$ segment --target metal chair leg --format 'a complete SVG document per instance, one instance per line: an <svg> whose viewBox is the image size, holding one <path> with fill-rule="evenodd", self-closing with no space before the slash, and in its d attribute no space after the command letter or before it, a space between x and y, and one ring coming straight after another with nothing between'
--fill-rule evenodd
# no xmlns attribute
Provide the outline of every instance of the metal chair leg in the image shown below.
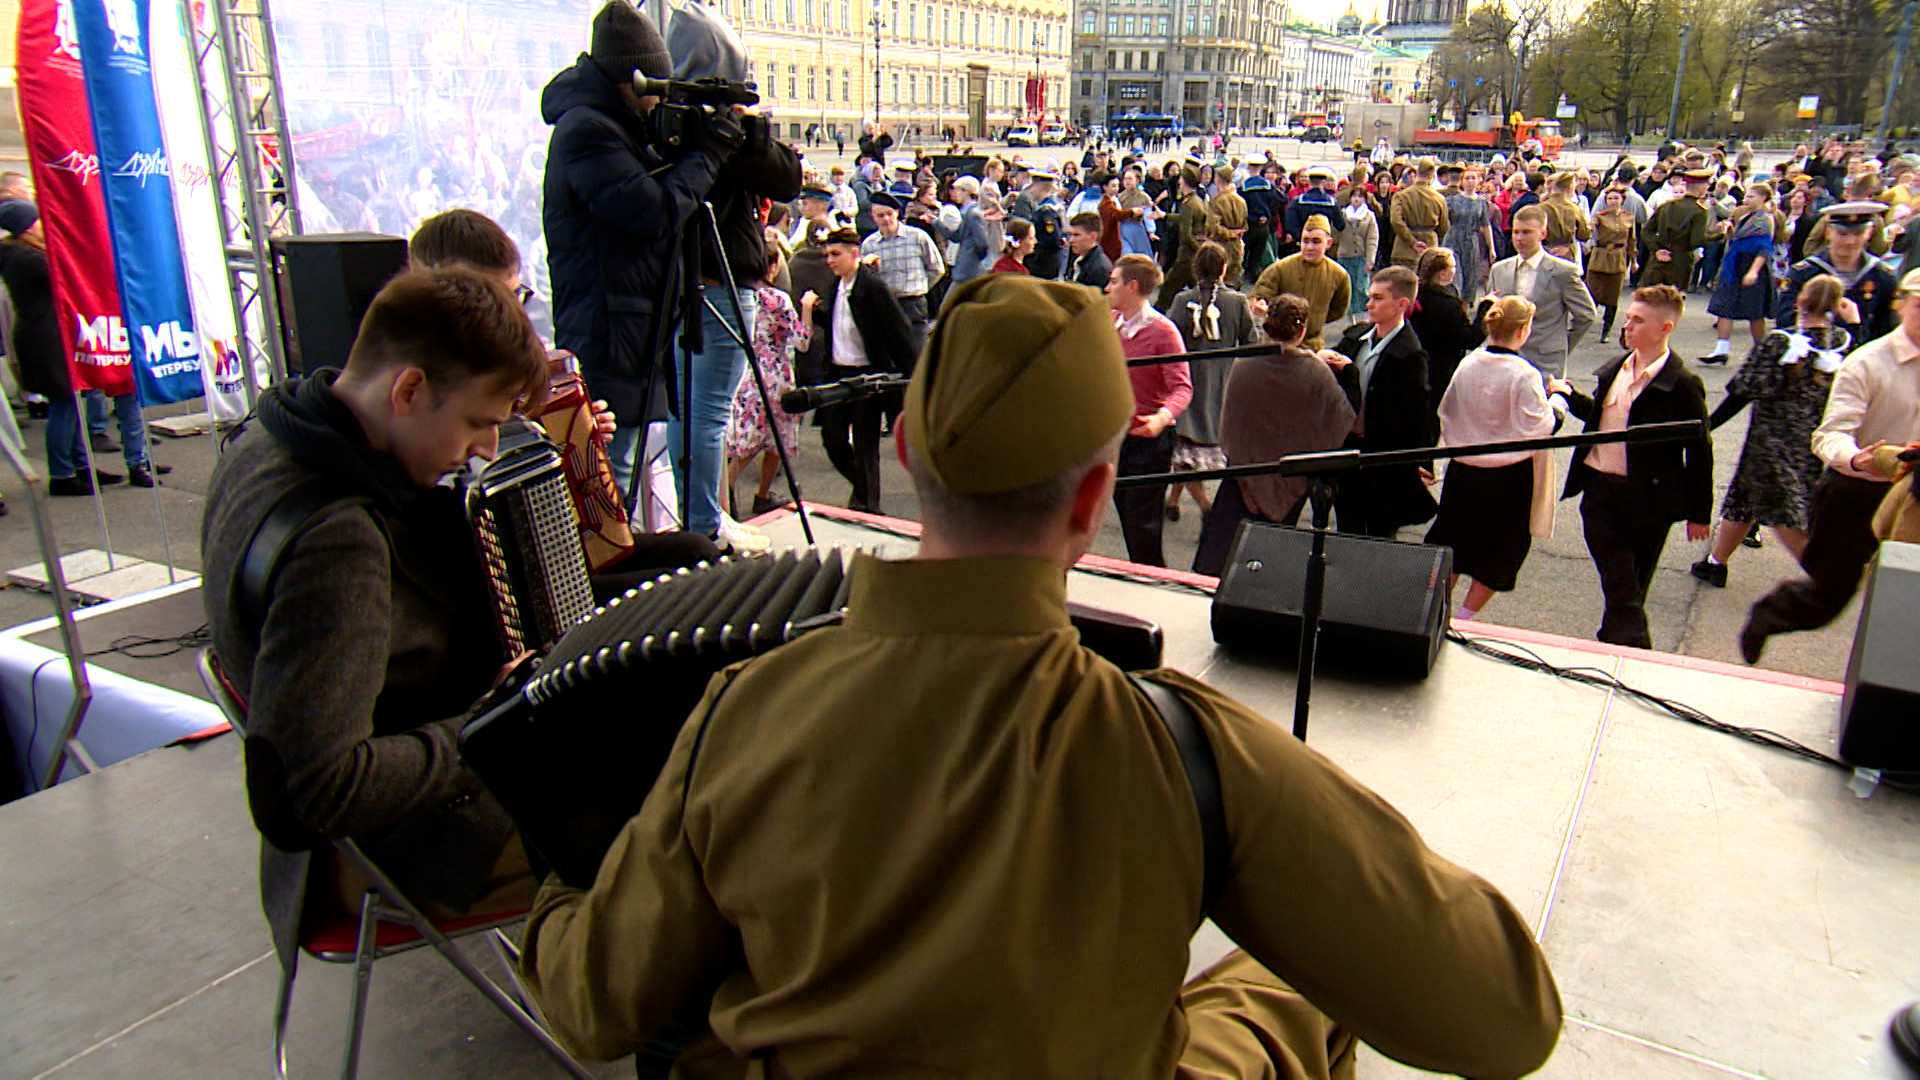
<svg viewBox="0 0 1920 1080"><path fill-rule="evenodd" d="M379 897L371 890L363 895L359 932L355 954L355 967L350 1000L350 1027L342 1068L342 1080L354 1080L357 1076L357 1064L362 1038L367 994L373 962L379 916Z"/></svg>
<svg viewBox="0 0 1920 1080"><path fill-rule="evenodd" d="M562 1047L555 1041L549 1032L496 983L488 977L452 942L429 923L419 927L432 945L477 989L539 1045L570 1075L579 1080L593 1080L592 1074L587 1071Z"/></svg>
<svg viewBox="0 0 1920 1080"><path fill-rule="evenodd" d="M276 1077L283 1080L287 1077L286 1044L293 988L299 960L299 954L296 949L290 962L283 970L283 975L274 1017L274 1046Z"/></svg>
<svg viewBox="0 0 1920 1080"><path fill-rule="evenodd" d="M505 972L508 982L507 990L524 1009L541 1021L537 1008L519 973L519 949L498 927L488 931L485 936L496 960Z"/></svg>

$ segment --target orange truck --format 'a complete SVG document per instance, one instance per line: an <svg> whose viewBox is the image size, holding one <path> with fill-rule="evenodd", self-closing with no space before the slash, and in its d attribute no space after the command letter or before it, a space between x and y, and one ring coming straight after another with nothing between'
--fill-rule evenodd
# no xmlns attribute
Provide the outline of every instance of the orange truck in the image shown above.
<svg viewBox="0 0 1920 1080"><path fill-rule="evenodd" d="M1542 157L1552 161L1560 156L1564 143L1557 120L1537 118L1504 125L1496 125L1485 131L1422 129L1413 133L1416 146L1438 149L1511 153L1517 151L1530 140L1539 140Z"/></svg>

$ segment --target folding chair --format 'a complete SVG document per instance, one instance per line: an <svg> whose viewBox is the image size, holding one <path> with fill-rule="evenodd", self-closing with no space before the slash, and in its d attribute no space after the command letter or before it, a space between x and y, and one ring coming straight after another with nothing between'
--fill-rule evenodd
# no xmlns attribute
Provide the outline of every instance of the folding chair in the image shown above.
<svg viewBox="0 0 1920 1080"><path fill-rule="evenodd" d="M428 945L438 952L470 983L575 1078L591 1080L591 1075L554 1040L529 1010L532 1004L518 978L518 949L499 928L525 918L527 911L485 914L436 921L427 917L353 841L336 839L328 843L368 884L358 917L310 911L303 905L299 919L298 948L284 964L274 1020L275 1075L286 1077L286 1036L299 952L325 962L353 964L355 970L351 988L349 1030L340 1074L348 1080L356 1076L373 961ZM208 693L243 740L246 736L246 708L226 679L210 646L200 649L198 670ZM452 940L477 934L484 934L514 984L511 994L482 972Z"/></svg>

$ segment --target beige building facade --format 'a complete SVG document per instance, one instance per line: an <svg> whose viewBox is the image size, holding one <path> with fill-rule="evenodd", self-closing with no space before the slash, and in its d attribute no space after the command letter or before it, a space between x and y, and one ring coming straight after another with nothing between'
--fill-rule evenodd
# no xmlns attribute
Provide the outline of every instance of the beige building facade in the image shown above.
<svg viewBox="0 0 1920 1080"><path fill-rule="evenodd" d="M804 144L810 131L821 144L831 145L833 131L844 133L850 147L865 123L876 117L895 135L931 142L950 130L958 138L985 138L1033 115L1027 106L1028 83L1035 79L1045 102L1040 112L1049 120L1068 117L1068 5L1061 0L720 0L718 6L748 44L764 112L771 116L784 136Z"/></svg>

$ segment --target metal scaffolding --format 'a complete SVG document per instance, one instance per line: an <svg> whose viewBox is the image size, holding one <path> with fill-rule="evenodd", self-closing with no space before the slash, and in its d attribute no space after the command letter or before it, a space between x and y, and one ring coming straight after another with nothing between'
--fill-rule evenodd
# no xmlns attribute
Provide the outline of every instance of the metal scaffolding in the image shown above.
<svg viewBox="0 0 1920 1080"><path fill-rule="evenodd" d="M273 270L271 238L301 232L291 142L280 91L279 61L273 38L269 0L211 0L206 17L195 19L191 5L181 5L198 69L202 114L225 251L225 264L234 307L239 355L250 409L259 395L258 368L262 360L272 382L286 377L281 334L282 318Z"/></svg>

